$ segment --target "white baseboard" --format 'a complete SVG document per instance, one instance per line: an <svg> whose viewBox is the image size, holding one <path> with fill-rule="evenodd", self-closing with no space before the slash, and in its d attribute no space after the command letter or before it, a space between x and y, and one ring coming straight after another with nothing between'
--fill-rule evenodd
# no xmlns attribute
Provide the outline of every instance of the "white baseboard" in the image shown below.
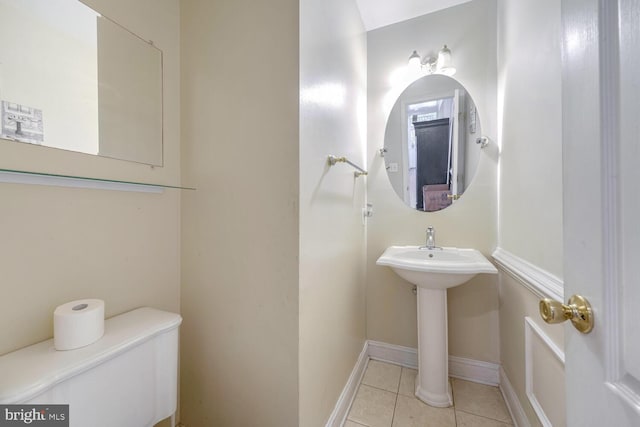
<svg viewBox="0 0 640 427"><path fill-rule="evenodd" d="M532 427L513 388L506 374L501 367L499 371L500 379L500 389L501 391L508 409L515 424L515 427Z"/></svg>
<svg viewBox="0 0 640 427"><path fill-rule="evenodd" d="M363 348L350 375L346 384L326 424L326 427L341 427L344 423L348 414L348 412L354 399L360 382L364 374L369 358L368 354L369 348L369 342L365 341Z"/></svg>
<svg viewBox="0 0 640 427"><path fill-rule="evenodd" d="M375 341L366 341L356 363L325 427L339 427L343 425L351 405L355 397L358 386L364 374L369 359L377 360L391 363L414 369L418 367L417 349ZM450 376L474 382L497 386L500 380L500 368L498 364L457 357L449 355L449 372ZM519 427L529 427L527 423Z"/></svg>
<svg viewBox="0 0 640 427"><path fill-rule="evenodd" d="M368 340L368 354L369 358L385 362L388 362L417 370L418 364L417 349L408 347Z"/></svg>
<svg viewBox="0 0 640 427"><path fill-rule="evenodd" d="M492 363L463 358L453 356L449 356L449 375L453 377L484 384L496 386L499 384L499 365ZM388 362L415 369L418 367L418 362L417 349L395 345L374 341L368 341L369 353L369 357L372 359Z"/></svg>
<svg viewBox="0 0 640 427"><path fill-rule="evenodd" d="M498 386L500 383L499 373L500 365L493 363L457 357L453 356L449 356L449 375L452 377L458 378L469 381L494 386Z"/></svg>

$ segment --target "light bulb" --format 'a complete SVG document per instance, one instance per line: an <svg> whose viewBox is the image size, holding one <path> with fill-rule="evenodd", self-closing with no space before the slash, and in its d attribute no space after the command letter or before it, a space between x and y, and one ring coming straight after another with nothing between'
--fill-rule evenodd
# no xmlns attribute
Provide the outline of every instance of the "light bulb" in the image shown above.
<svg viewBox="0 0 640 427"><path fill-rule="evenodd" d="M445 44L444 47L439 51L438 55L437 64L436 68L438 73L450 76L454 75L456 73L456 69L453 65L452 60L451 49L450 51Z"/></svg>
<svg viewBox="0 0 640 427"><path fill-rule="evenodd" d="M409 58L408 63L408 68L411 70L415 72L419 72L421 68L421 58L419 54L418 54L416 50L415 49Z"/></svg>

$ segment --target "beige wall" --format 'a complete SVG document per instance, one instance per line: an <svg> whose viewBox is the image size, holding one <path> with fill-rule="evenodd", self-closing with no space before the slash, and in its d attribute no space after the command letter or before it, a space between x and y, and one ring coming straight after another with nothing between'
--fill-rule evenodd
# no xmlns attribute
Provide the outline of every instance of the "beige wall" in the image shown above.
<svg viewBox="0 0 640 427"><path fill-rule="evenodd" d="M405 206L392 189L378 150L383 146L386 120L395 98L404 88L391 86L390 75L397 69L406 65L408 57L415 48L423 55L430 53L434 56L445 43L451 48L458 72L455 78L465 86L477 105L484 134L496 141L496 4L494 0L477 0L472 2L368 32L368 140L367 157L370 174L368 178L368 197L374 208L374 217L369 221L367 235L367 335L370 339L417 348L416 313L416 300L411 286L385 267L376 266L375 261L389 245L424 245L426 226L433 225L437 232L437 245L476 248L490 256L496 244L497 150L495 143L482 151L475 179L462 198L454 205L442 211L433 213L418 212ZM499 362L497 277L493 276L479 276L468 283L449 291L449 351L451 355L492 362Z"/></svg>
<svg viewBox="0 0 640 427"><path fill-rule="evenodd" d="M525 0L516 2L500 1L499 16L499 106L501 124L500 235L499 246L557 276L562 278L562 140L560 30L560 3L553 0L534 1Z"/></svg>
<svg viewBox="0 0 640 427"><path fill-rule="evenodd" d="M247 426L256 425L293 426L298 424L298 262L299 150L298 141L299 75L299 2L292 0L258 2L246 0L183 0L181 4L182 80L182 132L183 180L197 187L197 191L182 194L182 271L181 306L184 317L181 342L181 395L182 421L189 426Z"/></svg>
<svg viewBox="0 0 640 427"><path fill-rule="evenodd" d="M560 3L552 0L525 0L516 2L500 0L498 10L499 107L501 132L499 246L555 276L561 277L563 257L562 238L562 180L560 14ZM562 349L564 340L562 325L546 326L538 314L538 302L540 298L506 273L500 272L500 337L502 366L514 389L527 417L534 426L540 424L525 393L525 380L524 317L528 316L539 325L554 343ZM551 416L554 427L565 425L563 368L559 371L553 356L544 344L536 342L533 347L547 360L536 373L539 383L547 386L543 393L556 398L547 400L545 410ZM555 377L553 381L545 383L542 379L551 375Z"/></svg>
<svg viewBox="0 0 640 427"><path fill-rule="evenodd" d="M108 317L142 306L151 306L175 312L179 311L179 281L180 259L179 221L180 195L177 190L167 190L160 194L154 194L13 184L0 184L0 196L4 203L0 215L0 232L4 243L0 248L3 296L0 300L0 321L4 326L0 341L0 354L52 337L52 312L57 305L75 299L92 297L104 299ZM178 2L174 0L91 1L93 7L146 37L153 38L165 53L165 147L166 167L152 171L147 166L42 147L6 142L0 142L0 167L18 169L151 182L179 183L179 41ZM153 7L157 12L151 17L146 11Z"/></svg>
<svg viewBox="0 0 640 427"><path fill-rule="evenodd" d="M329 168L326 161L329 154L345 156L361 165L365 165L366 123L366 35L354 0L305 0L300 3L300 295L300 392L300 426L320 426L325 424L353 368L366 338L364 277L365 229L362 219L362 209L365 204L366 178L354 179L354 169L344 163Z"/></svg>

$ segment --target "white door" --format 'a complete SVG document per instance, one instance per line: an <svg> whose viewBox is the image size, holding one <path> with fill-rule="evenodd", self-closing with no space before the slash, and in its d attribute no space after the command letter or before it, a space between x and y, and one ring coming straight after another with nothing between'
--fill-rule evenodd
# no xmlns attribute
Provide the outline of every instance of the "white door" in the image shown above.
<svg viewBox="0 0 640 427"><path fill-rule="evenodd" d="M565 297L580 293L592 303L595 321L591 334L581 334L566 323L565 338L567 401L567 422L570 427L611 426L621 427L640 426L640 0L562 0L563 35L563 135Z"/></svg>

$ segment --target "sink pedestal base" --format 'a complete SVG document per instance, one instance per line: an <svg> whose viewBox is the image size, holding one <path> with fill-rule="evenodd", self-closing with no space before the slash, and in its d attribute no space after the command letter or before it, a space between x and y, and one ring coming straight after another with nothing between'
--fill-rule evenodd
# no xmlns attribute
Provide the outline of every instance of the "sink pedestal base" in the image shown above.
<svg viewBox="0 0 640 427"><path fill-rule="evenodd" d="M418 286L417 292L418 326L418 375L416 379L416 387L415 394L417 398L432 406L439 407L450 407L453 403L448 376L448 336L447 313L447 289L428 289Z"/></svg>

